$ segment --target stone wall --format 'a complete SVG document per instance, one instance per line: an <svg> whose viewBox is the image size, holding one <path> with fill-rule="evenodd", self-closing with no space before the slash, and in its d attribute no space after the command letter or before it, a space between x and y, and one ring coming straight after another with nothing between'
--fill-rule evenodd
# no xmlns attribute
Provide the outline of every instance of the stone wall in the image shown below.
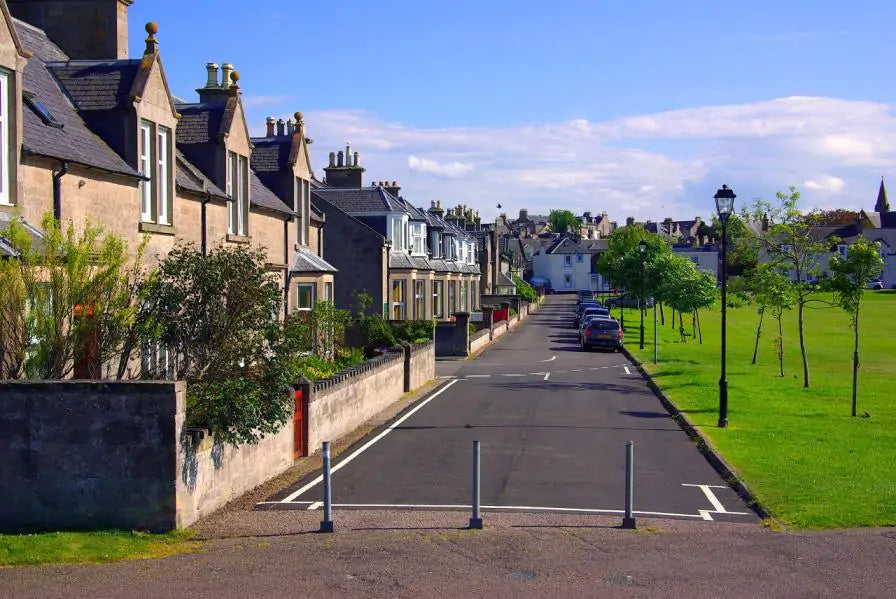
<svg viewBox="0 0 896 599"><path fill-rule="evenodd" d="M409 390L417 389L431 380L435 377L435 352L434 341L424 343L414 344L408 348L410 353L409 368Z"/></svg>
<svg viewBox="0 0 896 599"><path fill-rule="evenodd" d="M177 508L174 491L177 463L176 448L179 426L174 415L183 413L186 385L179 382L106 382L55 381L51 382L0 382L0 494L3 506L0 510L0 531L9 532L72 529L116 528L162 531L171 529L175 525Z"/></svg>
<svg viewBox="0 0 896 599"><path fill-rule="evenodd" d="M353 430L404 395L404 361L402 353L390 353L368 361L361 365L343 371L333 378L312 383L308 407L308 442L309 452L317 451L323 441L335 440Z"/></svg>
<svg viewBox="0 0 896 599"><path fill-rule="evenodd" d="M484 329L471 336L470 341L470 353L474 354L484 347L488 345L491 340L490 329Z"/></svg>

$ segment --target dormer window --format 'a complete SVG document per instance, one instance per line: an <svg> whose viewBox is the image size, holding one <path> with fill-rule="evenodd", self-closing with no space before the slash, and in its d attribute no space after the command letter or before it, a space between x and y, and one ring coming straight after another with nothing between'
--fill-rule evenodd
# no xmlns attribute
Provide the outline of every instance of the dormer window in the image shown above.
<svg viewBox="0 0 896 599"><path fill-rule="evenodd" d="M228 233L232 235L246 236L248 231L249 196L248 177L248 159L244 156L228 151L227 156L227 174L226 193L230 200L228 214Z"/></svg>
<svg viewBox="0 0 896 599"><path fill-rule="evenodd" d="M0 140L0 205L10 205L14 201L9 189L9 172L11 168L11 156L9 142L9 88L8 84L9 80L7 73L0 71L0 136L3 136Z"/></svg>
<svg viewBox="0 0 896 599"><path fill-rule="evenodd" d="M426 255L426 246L425 239L426 237L424 224L420 223L415 223L413 227L412 244L412 253L415 255Z"/></svg>
<svg viewBox="0 0 896 599"><path fill-rule="evenodd" d="M148 178L142 182L141 199L141 220L146 223L153 223L161 225L170 225L172 208L171 169L172 140L171 130L157 125L150 121L142 120L140 130L140 146L139 165L141 174Z"/></svg>

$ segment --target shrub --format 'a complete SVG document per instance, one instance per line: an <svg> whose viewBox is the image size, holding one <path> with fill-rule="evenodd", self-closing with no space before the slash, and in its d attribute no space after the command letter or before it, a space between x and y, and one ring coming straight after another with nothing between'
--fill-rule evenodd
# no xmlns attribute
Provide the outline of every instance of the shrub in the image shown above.
<svg viewBox="0 0 896 599"><path fill-rule="evenodd" d="M534 302L537 300L537 294L534 288L528 283L522 280L519 276L513 275L513 280L516 285L517 294L521 296L525 301Z"/></svg>
<svg viewBox="0 0 896 599"><path fill-rule="evenodd" d="M427 341L433 339L433 333L434 325L433 321L423 320L407 321L394 323L390 323L397 341L401 341L416 342L421 339Z"/></svg>

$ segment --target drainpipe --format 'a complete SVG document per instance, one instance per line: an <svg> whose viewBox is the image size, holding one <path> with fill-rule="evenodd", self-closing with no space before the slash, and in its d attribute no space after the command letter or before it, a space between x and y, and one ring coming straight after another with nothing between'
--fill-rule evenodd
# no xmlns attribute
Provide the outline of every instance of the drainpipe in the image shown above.
<svg viewBox="0 0 896 599"><path fill-rule="evenodd" d="M210 191L206 190L206 194L201 203L201 251L203 258L206 257L207 247L207 218L206 213L207 209L206 206L211 200L211 196Z"/></svg>
<svg viewBox="0 0 896 599"><path fill-rule="evenodd" d="M68 165L67 161L60 161L60 170L53 173L53 205L54 217L58 223L61 219L61 178L68 173Z"/></svg>

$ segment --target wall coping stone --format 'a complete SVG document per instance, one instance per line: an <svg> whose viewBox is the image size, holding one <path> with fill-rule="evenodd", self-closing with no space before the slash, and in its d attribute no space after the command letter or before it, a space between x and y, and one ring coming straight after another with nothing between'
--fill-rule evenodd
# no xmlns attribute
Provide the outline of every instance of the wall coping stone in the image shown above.
<svg viewBox="0 0 896 599"><path fill-rule="evenodd" d="M361 364L347 368L337 372L331 377L314 381L313 386L312 401L316 400L313 396L317 393L331 390L343 384L366 374L387 366L396 361L403 360L403 352L390 352L390 353L375 357Z"/></svg>

